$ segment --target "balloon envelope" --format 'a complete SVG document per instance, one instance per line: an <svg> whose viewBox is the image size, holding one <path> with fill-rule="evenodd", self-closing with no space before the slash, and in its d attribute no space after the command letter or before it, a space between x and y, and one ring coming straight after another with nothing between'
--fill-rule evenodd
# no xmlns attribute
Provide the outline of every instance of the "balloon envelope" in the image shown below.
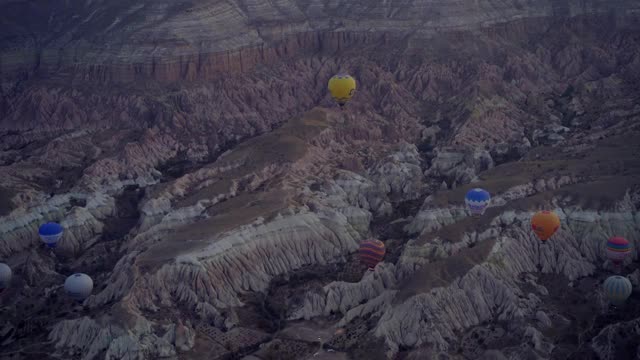
<svg viewBox="0 0 640 360"><path fill-rule="evenodd" d="M490 202L491 197L489 193L485 190L480 188L476 188L468 191L465 197L465 202L471 214L476 215L480 215L484 213Z"/></svg>
<svg viewBox="0 0 640 360"><path fill-rule="evenodd" d="M63 229L61 225L57 223L53 222L49 222L40 226L39 231L39 235L42 241L49 247L55 247L57 243L61 237L63 233Z"/></svg>
<svg viewBox="0 0 640 360"><path fill-rule="evenodd" d="M0 291L1 291L9 287L10 282L12 277L12 271L10 267L6 264L4 263L0 263Z"/></svg>
<svg viewBox="0 0 640 360"><path fill-rule="evenodd" d="M64 289L71 298L78 301L81 301L85 299L91 294L93 287L93 282L91 278L87 275L82 273L75 273L67 278L64 285Z"/></svg>
<svg viewBox="0 0 640 360"><path fill-rule="evenodd" d="M622 237L611 237L607 242L606 251L608 259L615 264L621 264L624 260L631 252L631 246L628 240Z"/></svg>
<svg viewBox="0 0 640 360"><path fill-rule="evenodd" d="M385 246L383 242L379 240L366 240L360 244L359 253L360 258L361 262L368 266L369 269L373 269L378 263L382 261L386 252Z"/></svg>
<svg viewBox="0 0 640 360"><path fill-rule="evenodd" d="M356 82L354 78L347 74L339 74L334 76L329 80L328 87L332 97L336 102L342 106L351 99L355 92L356 88Z"/></svg>
<svg viewBox="0 0 640 360"><path fill-rule="evenodd" d="M603 285L604 290L607 297L610 302L616 305L623 304L630 295L631 295L632 291L632 283L625 277L616 275L610 277L606 279Z"/></svg>
<svg viewBox="0 0 640 360"><path fill-rule="evenodd" d="M532 217L531 222L531 226L534 233L538 236L540 240L545 241L549 239L560 227L560 219L554 212L545 210L537 213Z"/></svg>

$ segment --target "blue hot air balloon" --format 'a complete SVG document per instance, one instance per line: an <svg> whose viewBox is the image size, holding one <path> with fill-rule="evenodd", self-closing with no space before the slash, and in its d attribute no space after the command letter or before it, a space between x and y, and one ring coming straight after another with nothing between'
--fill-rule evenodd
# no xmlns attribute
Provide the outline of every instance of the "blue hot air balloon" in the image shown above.
<svg viewBox="0 0 640 360"><path fill-rule="evenodd" d="M53 222L49 222L40 226L39 231L39 235L41 239L46 245L47 247L51 248L55 248L57 243L62 236L63 232L63 228L60 224Z"/></svg>
<svg viewBox="0 0 640 360"><path fill-rule="evenodd" d="M484 213L490 202L491 197L489 193L485 190L480 188L475 188L468 191L465 197L465 202L470 211L472 215L481 215Z"/></svg>
<svg viewBox="0 0 640 360"><path fill-rule="evenodd" d="M625 277L616 275L610 277L606 279L603 285L604 290L605 294L610 302L614 305L619 305L623 304L632 293L632 283Z"/></svg>

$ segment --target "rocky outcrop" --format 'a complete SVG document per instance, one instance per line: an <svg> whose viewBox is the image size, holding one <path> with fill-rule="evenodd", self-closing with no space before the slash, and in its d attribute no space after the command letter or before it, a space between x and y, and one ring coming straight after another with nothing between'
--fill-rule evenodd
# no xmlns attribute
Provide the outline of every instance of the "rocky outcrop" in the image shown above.
<svg viewBox="0 0 640 360"><path fill-rule="evenodd" d="M93 359L99 354L104 354L105 359L175 358L176 354L174 344L179 345L178 339L184 342L189 336L187 331L182 324L176 325L172 324L167 327L164 337L158 337L154 332L149 322L142 318L138 317L134 320L134 326L125 330L121 327L112 325L105 327L93 320L86 317L73 320L65 320L56 325L48 337L54 342L56 349L63 349L63 354L69 351L73 354L84 354L83 359ZM181 328L184 334L178 335L177 328ZM103 321L109 321L106 317Z"/></svg>
<svg viewBox="0 0 640 360"><path fill-rule="evenodd" d="M326 203L341 203L363 209L380 216L390 214L392 210L389 200L386 193L380 191L380 186L371 180L352 172L344 171L339 171L335 179L324 186L314 197L320 199L324 198ZM309 203L314 207L315 201ZM401 180L407 179L404 176Z"/></svg>
<svg viewBox="0 0 640 360"><path fill-rule="evenodd" d="M361 281L356 283L340 282L334 282L324 287L321 293L308 293L299 307L290 309L289 320L308 319L319 316L327 316L334 313L339 313L343 315L342 325L346 324L355 318L376 313L384 309L384 304L392 299L395 292L389 289L397 282L392 265L377 266L375 272L367 272Z"/></svg>
<svg viewBox="0 0 640 360"><path fill-rule="evenodd" d="M563 215L564 227L549 244L542 245L528 232L531 213L505 213L493 220L494 234L469 245L481 247L489 244L484 259L477 257L467 270L434 270L461 266L460 261L469 250L458 250L460 255L451 255L444 260L437 260L407 275L391 276L388 266L381 266L355 284L337 282L326 286L321 293L309 293L302 307L293 311L293 318L340 312L344 317L342 322L347 323L356 317L371 315L382 316L375 331L376 335L385 338L393 354L400 347L432 346L441 351L448 351L455 344L456 332L493 319L512 321L519 319L530 321L537 320L541 329L550 325L549 317L540 308L548 294L544 287L532 282L539 290L532 292L523 291L525 284L518 274L538 272L560 274L571 280L594 274L596 268L593 264L603 264L606 258L602 239L613 233L623 234L630 239L637 239L640 234L640 218L624 213L604 213L566 209L557 211ZM554 348L535 327L528 327L523 335L531 337L536 350L549 355ZM417 294L406 293L414 284L413 278L419 282ZM362 298L373 299L363 305L358 305ZM397 286L403 290L398 293L390 290ZM373 284L380 289L371 294Z"/></svg>
<svg viewBox="0 0 640 360"><path fill-rule="evenodd" d="M594 338L591 346L596 352L598 354L599 358L605 360L614 359L618 356L619 348L635 344L631 339L638 336L640 333L640 319L634 319L629 321L623 322L608 326L601 330L599 334ZM636 355L640 352L640 347L635 351Z"/></svg>
<svg viewBox="0 0 640 360"><path fill-rule="evenodd" d="M416 147L403 141L398 151L393 153L386 158L379 164L375 166L369 175L373 181L377 183L382 188L380 192L396 200L413 200L421 197L424 190L425 180L422 175L421 159Z"/></svg>
<svg viewBox="0 0 640 360"><path fill-rule="evenodd" d="M39 288L46 287L64 281L64 277L55 271L55 258L44 256L34 249L29 254L24 263L24 277L27 284L32 287Z"/></svg>
<svg viewBox="0 0 640 360"><path fill-rule="evenodd" d="M221 308L242 305L237 293L248 291L263 291L268 285L271 277L288 272L307 264L322 264L333 260L350 251L354 251L361 236L350 225L344 215L335 212L323 211L316 214L303 211L265 224L252 224L222 236L200 250L187 252L178 256L174 264L165 265L156 273L150 276L137 288L133 288L138 303L142 308L154 309L158 304L169 306L173 298L178 301L195 304L205 302Z"/></svg>
<svg viewBox="0 0 640 360"><path fill-rule="evenodd" d="M59 250L69 253L76 253L91 246L102 232L103 226L101 221L113 214L115 205L113 197L103 193L95 193L90 196L82 193L53 196L40 204L35 204L28 208L15 211L5 217L0 225L0 231L4 234L3 241L0 245L0 255L7 256L40 243L38 235L38 229L41 224L50 221L57 221L64 227L65 232L58 245ZM77 199L83 200L84 206L73 206Z"/></svg>
<svg viewBox="0 0 640 360"><path fill-rule="evenodd" d="M532 145L528 139L525 137L519 141L503 142L496 144L491 150L490 155L495 165L497 165L508 162L520 160L530 149Z"/></svg>
<svg viewBox="0 0 640 360"><path fill-rule="evenodd" d="M448 188L456 188L457 186L466 184L477 180L477 174L494 166L494 162L490 154L486 151L471 149L465 151L459 152L452 150L445 149L436 151L432 160L430 168L425 173L426 177L440 179L446 183Z"/></svg>

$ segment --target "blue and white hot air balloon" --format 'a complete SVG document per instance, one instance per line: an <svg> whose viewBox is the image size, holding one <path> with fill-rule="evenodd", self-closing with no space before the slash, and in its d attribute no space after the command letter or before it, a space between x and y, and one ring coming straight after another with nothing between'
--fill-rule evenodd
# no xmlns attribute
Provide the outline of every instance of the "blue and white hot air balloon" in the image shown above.
<svg viewBox="0 0 640 360"><path fill-rule="evenodd" d="M58 242L63 234L63 229L61 225L57 223L53 222L49 222L40 226L39 231L39 235L41 239L46 245L47 247L51 248L55 248Z"/></svg>
<svg viewBox="0 0 640 360"><path fill-rule="evenodd" d="M490 202L491 197L489 193L485 190L480 188L475 188L468 191L465 197L465 202L470 211L472 215L481 215L484 213Z"/></svg>
<svg viewBox="0 0 640 360"><path fill-rule="evenodd" d="M83 273L75 273L67 278L64 284L64 288L67 294L73 299L77 301L81 302L91 295L93 287L93 282L91 278L87 275Z"/></svg>
<svg viewBox="0 0 640 360"><path fill-rule="evenodd" d="M632 293L632 283L625 277L616 275L610 277L606 279L603 285L604 290L605 294L610 302L614 305L619 305L623 304Z"/></svg>

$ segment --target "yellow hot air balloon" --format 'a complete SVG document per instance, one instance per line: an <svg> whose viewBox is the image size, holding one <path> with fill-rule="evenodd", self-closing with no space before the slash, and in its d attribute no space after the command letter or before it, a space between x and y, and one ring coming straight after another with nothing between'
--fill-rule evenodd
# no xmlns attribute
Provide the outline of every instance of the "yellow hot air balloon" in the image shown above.
<svg viewBox="0 0 640 360"><path fill-rule="evenodd" d="M328 87L332 97L341 107L343 106L351 99L355 92L356 88L356 83L355 79L351 76L347 74L339 74L334 76L329 80Z"/></svg>
<svg viewBox="0 0 640 360"><path fill-rule="evenodd" d="M531 225L532 229L541 241L546 241L559 229L560 225L560 219L554 212L545 210L537 213L532 217L531 221Z"/></svg>

